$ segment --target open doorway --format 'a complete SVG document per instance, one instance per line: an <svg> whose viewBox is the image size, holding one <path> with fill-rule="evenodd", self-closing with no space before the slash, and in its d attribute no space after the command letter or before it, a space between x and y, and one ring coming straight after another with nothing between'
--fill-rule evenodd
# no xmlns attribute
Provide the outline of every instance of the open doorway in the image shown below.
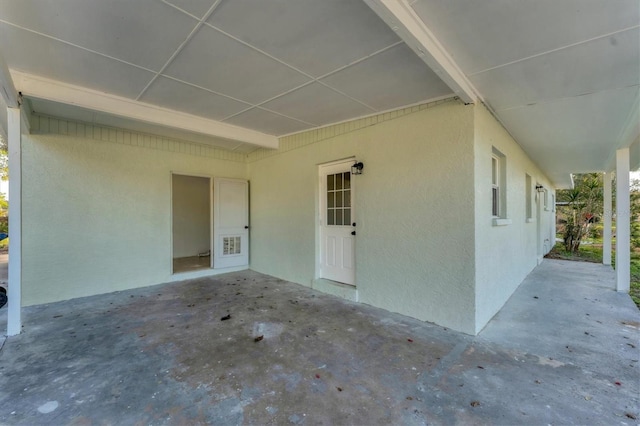
<svg viewBox="0 0 640 426"><path fill-rule="evenodd" d="M211 257L211 179L207 177L190 176L177 174L172 174L172 223L173 245L172 249L173 265L173 273L178 273L212 268Z"/></svg>

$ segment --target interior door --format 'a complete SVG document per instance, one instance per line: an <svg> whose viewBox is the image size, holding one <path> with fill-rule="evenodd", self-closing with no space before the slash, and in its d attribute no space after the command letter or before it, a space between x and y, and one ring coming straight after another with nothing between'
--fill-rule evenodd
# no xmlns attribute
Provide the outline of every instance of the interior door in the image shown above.
<svg viewBox="0 0 640 426"><path fill-rule="evenodd" d="M221 178L214 178L214 237L213 268L222 268L244 266L248 265L249 247L248 240L249 230L248 215L248 182L244 180Z"/></svg>
<svg viewBox="0 0 640 426"><path fill-rule="evenodd" d="M354 199L354 186L350 170L353 160L319 167L320 169L320 277L331 280L351 285L355 285L355 246L356 224L352 200Z"/></svg>

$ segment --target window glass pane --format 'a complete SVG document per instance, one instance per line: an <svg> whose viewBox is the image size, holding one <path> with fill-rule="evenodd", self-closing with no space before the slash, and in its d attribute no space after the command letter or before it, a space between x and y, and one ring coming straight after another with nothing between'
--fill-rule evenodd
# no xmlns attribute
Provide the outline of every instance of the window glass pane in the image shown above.
<svg viewBox="0 0 640 426"><path fill-rule="evenodd" d="M327 190L329 190L330 191L335 189L334 180L334 175L327 175Z"/></svg>
<svg viewBox="0 0 640 426"><path fill-rule="evenodd" d="M344 223L345 225L349 225L351 223L350 210L351 209L345 208L344 211Z"/></svg>
<svg viewBox="0 0 640 426"><path fill-rule="evenodd" d="M345 172L343 175L344 189L350 189L350 183L351 173L349 172Z"/></svg>
<svg viewBox="0 0 640 426"><path fill-rule="evenodd" d="M343 184L342 180L343 176L340 172L340 174L335 175L336 179L336 190L338 190L342 189L343 185Z"/></svg>
<svg viewBox="0 0 640 426"><path fill-rule="evenodd" d="M335 214L335 225L343 225L343 222L342 209L336 209Z"/></svg>
<svg viewBox="0 0 640 426"><path fill-rule="evenodd" d="M328 192L327 195L327 206L328 208L332 208L335 207L334 200L334 192Z"/></svg>
<svg viewBox="0 0 640 426"><path fill-rule="evenodd" d="M350 199L350 192L349 190L345 190L344 193L344 207L349 207L351 206Z"/></svg>
<svg viewBox="0 0 640 426"><path fill-rule="evenodd" d="M334 210L332 209L328 209L327 212L327 224L330 225L334 225Z"/></svg>
<svg viewBox="0 0 640 426"><path fill-rule="evenodd" d="M337 191L335 195L336 199L335 198L336 206L337 207L342 207L343 205L343 191Z"/></svg>
<svg viewBox="0 0 640 426"><path fill-rule="evenodd" d="M498 162L497 158L493 157L492 158L492 184L497 185L498 183Z"/></svg>
<svg viewBox="0 0 640 426"><path fill-rule="evenodd" d="M499 216L499 192L498 188L494 187L493 189L492 187L492 215L495 216Z"/></svg>

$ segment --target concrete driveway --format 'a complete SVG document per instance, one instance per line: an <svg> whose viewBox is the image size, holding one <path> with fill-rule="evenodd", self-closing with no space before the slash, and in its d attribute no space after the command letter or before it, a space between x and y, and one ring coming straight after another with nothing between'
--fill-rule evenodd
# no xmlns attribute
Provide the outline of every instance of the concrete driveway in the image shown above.
<svg viewBox="0 0 640 426"><path fill-rule="evenodd" d="M525 281L503 309L477 338L374 308L341 300L294 284L250 271L25 308L25 333L7 340L0 354L0 424L353 424L358 425L413 424L638 424L639 414L640 372L640 313L627 295L615 293L612 269L601 265L545 260Z"/></svg>

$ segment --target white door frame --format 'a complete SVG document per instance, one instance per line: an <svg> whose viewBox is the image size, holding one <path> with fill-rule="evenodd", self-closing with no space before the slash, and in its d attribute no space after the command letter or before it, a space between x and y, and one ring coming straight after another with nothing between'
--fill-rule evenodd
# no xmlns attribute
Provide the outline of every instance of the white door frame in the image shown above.
<svg viewBox="0 0 640 426"><path fill-rule="evenodd" d="M318 202L317 206L316 223L316 271L315 275L316 279L327 279L322 274L323 240L324 236L323 229L323 223L326 206L326 194L324 188L326 184L323 180L325 174L324 170L329 167L344 165L346 170L350 170L351 166L355 161L355 156L346 158L326 163L318 164L318 173L317 198ZM355 184L352 174L351 183L351 218L350 222L355 222L355 200L354 196L355 192ZM354 270L353 283L344 283L342 284L356 286L355 275L355 242L354 240L353 260Z"/></svg>
<svg viewBox="0 0 640 426"><path fill-rule="evenodd" d="M171 275L175 274L173 267L173 237L174 233L173 226L173 199L174 195L173 190L173 176L176 175L204 178L209 180L209 211L210 215L209 222L210 223L209 230L210 250L213 251L213 240L214 236L213 229L213 183L214 177L209 175L177 171L170 171L170 216L170 255ZM210 258L210 268L213 269L213 255Z"/></svg>
<svg viewBox="0 0 640 426"><path fill-rule="evenodd" d="M544 254L543 252L542 229L542 216L543 196L541 192L539 192L537 188L540 184L536 182L536 194L535 198L536 204L536 260L538 265L542 263Z"/></svg>

